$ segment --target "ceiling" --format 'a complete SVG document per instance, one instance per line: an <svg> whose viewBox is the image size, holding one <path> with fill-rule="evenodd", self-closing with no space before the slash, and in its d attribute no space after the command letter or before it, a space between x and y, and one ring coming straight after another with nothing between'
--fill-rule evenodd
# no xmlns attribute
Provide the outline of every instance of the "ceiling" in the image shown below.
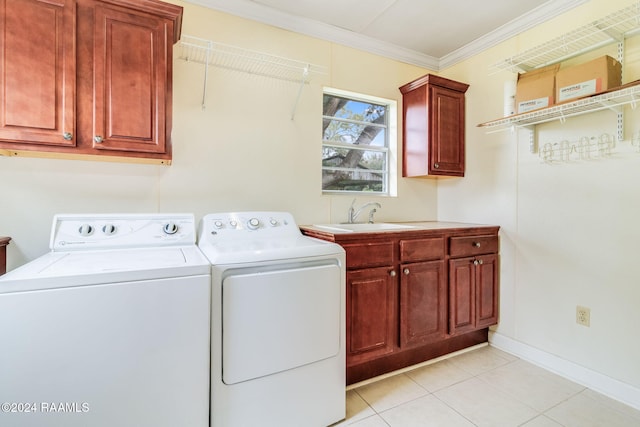
<svg viewBox="0 0 640 427"><path fill-rule="evenodd" d="M554 17L589 0L319 0L186 0L214 9L267 24L352 47L437 71L448 67L538 24Z"/></svg>

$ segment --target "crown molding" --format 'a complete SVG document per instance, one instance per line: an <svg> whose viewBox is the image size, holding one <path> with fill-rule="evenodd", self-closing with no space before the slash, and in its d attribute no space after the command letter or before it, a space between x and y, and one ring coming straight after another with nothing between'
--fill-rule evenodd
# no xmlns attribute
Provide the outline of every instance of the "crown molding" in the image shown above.
<svg viewBox="0 0 640 427"><path fill-rule="evenodd" d="M288 14L249 0L185 0L188 2L237 16L313 37L329 41L434 71L440 71L477 54L524 31L555 17L590 0L551 0L526 14L514 20L462 47L440 58L435 57L347 30L317 21Z"/></svg>
<svg viewBox="0 0 640 427"><path fill-rule="evenodd" d="M497 29L482 36L470 43L444 56L439 59L439 65L440 69L444 69L473 56L515 36L523 32L558 16L563 13L589 1L590 0L559 0L557 1L550 1L515 19L505 24Z"/></svg>

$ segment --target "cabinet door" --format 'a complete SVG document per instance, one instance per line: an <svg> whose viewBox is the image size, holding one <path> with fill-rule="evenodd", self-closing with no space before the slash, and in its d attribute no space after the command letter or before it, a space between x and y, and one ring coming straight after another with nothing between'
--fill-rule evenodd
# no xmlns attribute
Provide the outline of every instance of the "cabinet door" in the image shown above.
<svg viewBox="0 0 640 427"><path fill-rule="evenodd" d="M405 177L425 176L429 174L428 141L429 135L428 129L429 125L427 90L427 86L423 86L403 92L403 120L402 124L403 128L403 144L402 148L403 152L402 176Z"/></svg>
<svg viewBox="0 0 640 427"><path fill-rule="evenodd" d="M347 366L373 359L393 351L394 347L394 331L396 312L395 308L396 294L395 286L396 280L390 275L391 267L385 267L360 270L348 271L346 279L347 294L346 301L347 307L346 311L347 327L346 335L347 341Z"/></svg>
<svg viewBox="0 0 640 427"><path fill-rule="evenodd" d="M444 261L432 261L419 263L405 264L401 266L400 280L400 346L405 347L428 343L443 339L446 333L446 319L447 305L446 284L444 276Z"/></svg>
<svg viewBox="0 0 640 427"><path fill-rule="evenodd" d="M74 146L75 54L74 50L75 30L75 0L0 0L1 19L0 43L0 147L30 149L35 145ZM11 146L1 142L14 142Z"/></svg>
<svg viewBox="0 0 640 427"><path fill-rule="evenodd" d="M449 260L449 333L454 334L468 332L475 329L476 304L475 301L475 267L473 262L475 258L471 257L455 259Z"/></svg>
<svg viewBox="0 0 640 427"><path fill-rule="evenodd" d="M465 112L464 93L434 85L429 88L430 109L429 113L431 125L429 131L429 158L428 162L429 174L453 176L464 176L465 152L465 140L464 136L465 130Z"/></svg>
<svg viewBox="0 0 640 427"><path fill-rule="evenodd" d="M477 257L478 263L476 267L476 281L477 303L476 314L477 328L482 328L497 324L498 320L499 303L498 298L498 275L498 255L492 254Z"/></svg>
<svg viewBox="0 0 640 427"><path fill-rule="evenodd" d="M498 323L498 254L489 254L480 256L456 259L450 259L449 281L450 291L449 297L450 317L449 333L454 334L466 332L477 329L481 329Z"/></svg>
<svg viewBox="0 0 640 427"><path fill-rule="evenodd" d="M93 64L94 68L93 131L93 146L97 149L156 153L166 153L165 117L167 101L167 85L171 75L171 52L167 45L173 30L171 22L142 12L131 10L121 11L96 2Z"/></svg>

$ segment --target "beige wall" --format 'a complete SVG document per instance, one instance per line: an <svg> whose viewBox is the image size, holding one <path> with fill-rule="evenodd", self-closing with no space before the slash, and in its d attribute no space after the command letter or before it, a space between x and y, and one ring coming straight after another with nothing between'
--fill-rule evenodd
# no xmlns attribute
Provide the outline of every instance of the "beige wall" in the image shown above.
<svg viewBox="0 0 640 427"><path fill-rule="evenodd" d="M587 4L445 71L445 76L464 80L471 84L467 99L467 174L464 180L443 180L438 183L438 219L495 223L501 225L501 322L496 332L516 344L524 344L533 352L540 350L556 358L557 366L567 361L598 383L601 374L608 385L617 390L617 396L640 408L640 340L636 339L635 325L640 324L640 272L637 268L640 208L640 147L631 145L632 137L640 132L640 111L625 108L625 141L617 144L615 154L609 159L547 164L535 153L529 152L529 132L524 130L489 134L475 125L503 116L503 82L516 77L507 71L491 75L487 67L497 61L629 5L628 1L592 0ZM536 134L539 145L616 132L616 112L606 111L537 126ZM640 36L627 40L624 71L625 83L640 78ZM576 325L575 312L577 304L591 308L591 328ZM617 44L573 61L578 62L605 54L616 57Z"/></svg>
<svg viewBox="0 0 640 427"><path fill-rule="evenodd" d="M640 208L640 152L628 142L619 144L615 157L605 160L548 165L530 152L527 132L487 134L475 125L503 115L503 82L516 76L507 72L490 75L487 67L500 59L627 5L621 0L595 0L443 72L443 76L471 83L467 96L467 170L465 179L398 179L398 197L358 198L359 203L374 200L382 203L377 220L443 220L501 224L501 322L495 333L630 386L637 394L640 387L640 343L633 328L640 323L640 283L637 266ZM0 234L15 238L9 248L9 268L13 268L46 252L52 215L64 212L192 212L199 218L208 212L242 210L283 210L292 212L299 223L343 221L352 197L321 195L321 101L323 85L363 93L400 101L398 87L429 71L326 42L237 18L180 1L172 1L185 7L183 34L324 65L330 71L304 88L293 122L290 117L299 86L287 82L215 68L210 69L205 110L201 108L204 68L197 64L174 60L174 161L171 167L94 162L0 157L1 206L0 211ZM537 136L541 143L615 132L615 113L605 112L538 127ZM627 45L627 80L639 78L640 43L633 38ZM575 325L575 305L591 307L591 328ZM639 112L627 108L626 136L640 132Z"/></svg>

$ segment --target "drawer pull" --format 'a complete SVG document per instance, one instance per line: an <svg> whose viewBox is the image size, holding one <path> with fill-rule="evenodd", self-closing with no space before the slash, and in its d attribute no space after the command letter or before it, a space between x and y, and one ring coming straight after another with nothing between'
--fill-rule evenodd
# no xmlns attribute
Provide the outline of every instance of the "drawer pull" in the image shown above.
<svg viewBox="0 0 640 427"><path fill-rule="evenodd" d="M479 242L474 242L473 245L474 247L479 248L481 247L481 243Z"/></svg>
<svg viewBox="0 0 640 427"><path fill-rule="evenodd" d="M473 263L475 265L481 265L483 264L483 260L474 260Z"/></svg>
<svg viewBox="0 0 640 427"><path fill-rule="evenodd" d="M396 274L395 270L391 270L389 273L389 274L391 277L395 277L396 275Z"/></svg>
<svg viewBox="0 0 640 427"><path fill-rule="evenodd" d="M404 274L406 275L410 274L410 270L407 268L406 267L403 271Z"/></svg>

